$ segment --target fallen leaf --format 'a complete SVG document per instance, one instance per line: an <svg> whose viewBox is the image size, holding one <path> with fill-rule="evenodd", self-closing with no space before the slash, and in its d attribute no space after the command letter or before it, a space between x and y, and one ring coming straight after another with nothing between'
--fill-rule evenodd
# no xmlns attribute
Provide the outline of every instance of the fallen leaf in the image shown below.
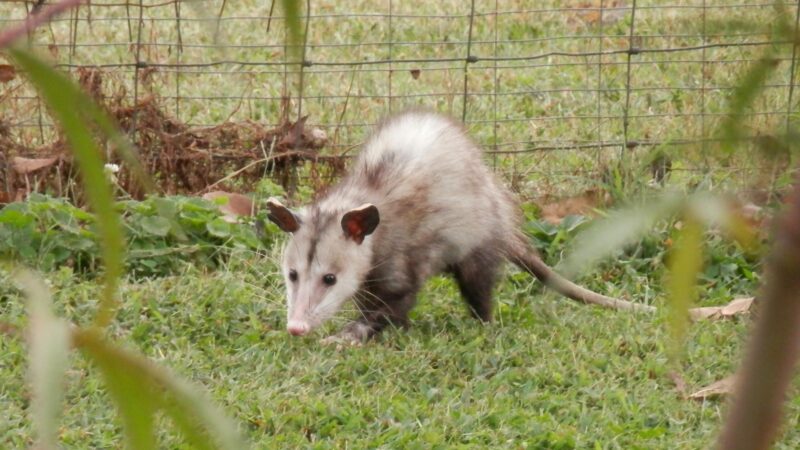
<svg viewBox="0 0 800 450"><path fill-rule="evenodd" d="M737 377L736 374L734 374L700 389L694 393L690 394L688 398L696 400L703 400L717 398L733 393Z"/></svg>
<svg viewBox="0 0 800 450"><path fill-rule="evenodd" d="M53 44L49 44L48 47L49 52L54 58L58 58L60 53L59 50L58 46L57 46Z"/></svg>
<svg viewBox="0 0 800 450"><path fill-rule="evenodd" d="M571 215L592 216L595 209L607 203L606 194L598 189L590 189L581 194L569 197L557 199L546 199L540 204L541 214L541 219L549 223L556 225L560 223L564 218Z"/></svg>
<svg viewBox="0 0 800 450"><path fill-rule="evenodd" d="M762 212L763 208L752 203L746 203L740 207L741 212L749 219L754 219Z"/></svg>
<svg viewBox="0 0 800 450"><path fill-rule="evenodd" d="M723 306L693 308L689 310L690 318L695 321L706 319L714 320L724 318L728 318L737 315L743 314L748 312L754 300L754 297L733 299L731 302Z"/></svg>
<svg viewBox="0 0 800 450"><path fill-rule="evenodd" d="M10 65L4 64L0 64L0 83L7 83L11 81L16 78L16 71L14 67Z"/></svg>
<svg viewBox="0 0 800 450"><path fill-rule="evenodd" d="M290 124L289 128L286 133L278 144L281 147L292 149L303 148L303 133L305 129L305 124L308 118L308 114L298 119L294 124Z"/></svg>
<svg viewBox="0 0 800 450"><path fill-rule="evenodd" d="M605 24L612 24L624 18L629 12L630 7L627 7L624 1L606 1L605 3L595 0L588 2L582 2L572 9L574 16L568 16L568 23L579 24L595 25L601 22Z"/></svg>
<svg viewBox="0 0 800 450"><path fill-rule="evenodd" d="M747 225L755 229L766 229L769 223L770 215L761 207L751 202L749 203L739 204L734 207L739 210L738 212Z"/></svg>
<svg viewBox="0 0 800 450"><path fill-rule="evenodd" d="M21 157L14 157L12 160L12 166L17 173L22 174L28 174L53 165L58 159L57 157L33 159Z"/></svg>
<svg viewBox="0 0 800 450"><path fill-rule="evenodd" d="M411 75L414 80L415 80L419 79L421 72L421 70L419 69L411 69L410 72Z"/></svg>
<svg viewBox="0 0 800 450"><path fill-rule="evenodd" d="M202 198L206 200L213 201L218 204L219 209L223 214L223 219L227 222L233 223L237 222L239 216L249 216L255 214L254 206L250 198L244 195L235 193L230 193L222 191L213 191L203 195ZM216 200L218 199L227 199L225 200Z"/></svg>

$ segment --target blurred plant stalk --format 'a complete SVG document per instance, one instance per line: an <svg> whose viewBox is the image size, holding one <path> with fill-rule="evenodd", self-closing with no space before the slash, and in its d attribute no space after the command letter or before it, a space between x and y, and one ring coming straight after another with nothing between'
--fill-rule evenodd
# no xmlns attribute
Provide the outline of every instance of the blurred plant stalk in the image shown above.
<svg viewBox="0 0 800 450"><path fill-rule="evenodd" d="M765 280L759 298L759 316L741 368L730 411L728 417L718 441L718 448L725 450L756 450L770 448L780 428L783 406L789 391L795 365L800 354L800 172L798 172L784 211L776 222L773 248L766 261Z"/></svg>

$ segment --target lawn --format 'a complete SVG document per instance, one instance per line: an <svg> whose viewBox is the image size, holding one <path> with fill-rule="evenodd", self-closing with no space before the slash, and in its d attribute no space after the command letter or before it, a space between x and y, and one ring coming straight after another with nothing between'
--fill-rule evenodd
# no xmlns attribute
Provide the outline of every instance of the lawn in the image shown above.
<svg viewBox="0 0 800 450"><path fill-rule="evenodd" d="M285 331L284 301L276 263L278 248L272 245L263 255L234 251L222 268L204 274L188 265L182 274L128 281L122 288L123 305L109 334L205 388L237 422L256 448L484 448L704 448L711 444L724 416L726 401L717 399L699 401L682 399L670 376L668 333L663 317L610 311L579 305L544 292L525 274L509 269L497 291L497 321L482 327L467 315L452 280L436 277L425 288L408 330L393 329L359 349L320 345L319 339L345 321L345 314L328 329L307 338L292 338ZM96 372L81 358L73 356L60 432L61 441L66 448L117 448L121 442L121 424ZM737 365L751 320L745 317L695 323L686 338L680 369L689 392L731 374ZM664 250L659 244L670 234L666 226L581 279L582 283L600 291L661 304ZM0 448L19 448L31 445L24 343L8 336L0 342ZM756 283L738 275L743 268L756 269L736 246L712 234L708 239L707 267L700 279L703 304L721 304L733 297L752 293ZM78 324L89 324L99 285L64 269L47 274L58 313ZM0 317L21 327L26 323L23 301L4 272L0 285ZM800 443L800 398L795 387L789 403L786 427L777 448L797 448ZM164 420L161 438L165 448L181 447L179 434ZM543 249L551 264L563 250L563 243L542 241Z"/></svg>

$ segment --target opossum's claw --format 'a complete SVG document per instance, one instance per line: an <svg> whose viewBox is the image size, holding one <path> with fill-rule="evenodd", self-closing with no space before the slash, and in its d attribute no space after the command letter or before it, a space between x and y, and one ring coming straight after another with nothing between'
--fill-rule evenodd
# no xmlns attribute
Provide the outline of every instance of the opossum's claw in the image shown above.
<svg viewBox="0 0 800 450"><path fill-rule="evenodd" d="M363 342L359 340L352 336L344 336L340 333L341 334L332 335L327 337L320 340L320 343L324 345L335 345L337 350L341 350L347 347L359 347L363 345Z"/></svg>
<svg viewBox="0 0 800 450"><path fill-rule="evenodd" d="M369 325L359 322L352 322L343 328L339 333L323 338L320 342L323 344L336 344L337 348L345 345L357 347L363 345L371 336L372 329Z"/></svg>

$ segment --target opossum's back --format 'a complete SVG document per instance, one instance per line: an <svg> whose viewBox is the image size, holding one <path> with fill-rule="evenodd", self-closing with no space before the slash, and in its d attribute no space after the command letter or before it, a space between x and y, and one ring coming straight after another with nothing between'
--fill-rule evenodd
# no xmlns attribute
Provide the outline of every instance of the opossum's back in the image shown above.
<svg viewBox="0 0 800 450"><path fill-rule="evenodd" d="M481 164L480 152L464 132L461 126L445 117L431 112L411 111L393 117L377 129L367 143L359 158L357 169L368 176L372 175L376 182L390 182L398 176L417 176L463 172L477 164Z"/></svg>
<svg viewBox="0 0 800 450"><path fill-rule="evenodd" d="M417 237L426 236L438 241L446 248L447 260L458 260L480 243L506 235L511 232L515 222L515 207L512 199L483 163L480 150L463 131L462 127L443 116L426 112L408 112L392 118L376 131L365 147L357 166L357 175L367 182L368 187L381 193L380 206L391 225L403 229L414 229Z"/></svg>

